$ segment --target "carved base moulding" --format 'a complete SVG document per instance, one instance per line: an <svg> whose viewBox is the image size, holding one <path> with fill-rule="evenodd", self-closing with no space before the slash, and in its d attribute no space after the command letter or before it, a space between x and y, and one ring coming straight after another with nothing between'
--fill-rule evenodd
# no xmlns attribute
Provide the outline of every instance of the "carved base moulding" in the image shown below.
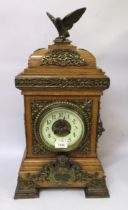
<svg viewBox="0 0 128 210"><path fill-rule="evenodd" d="M39 189L48 188L74 188L76 187L85 189L85 193L87 198L99 197L109 197L109 194L105 183L105 179L104 172L98 159L96 158L91 158L86 161L79 160L75 161L63 155L59 155L56 159L49 160L49 158L46 160L41 159L37 160L29 159L24 160L19 175L18 182L15 194L15 199L22 198L34 198L39 197ZM27 167L27 171L25 170Z"/></svg>

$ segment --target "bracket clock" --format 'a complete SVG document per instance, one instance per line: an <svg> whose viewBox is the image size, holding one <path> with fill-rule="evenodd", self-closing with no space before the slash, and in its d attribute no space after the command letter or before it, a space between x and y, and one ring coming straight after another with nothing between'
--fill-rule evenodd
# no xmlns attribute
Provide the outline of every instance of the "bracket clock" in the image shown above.
<svg viewBox="0 0 128 210"><path fill-rule="evenodd" d="M109 197L109 193L106 184L104 171L100 162L97 156L97 146L98 140L104 130L100 116L100 99L104 90L109 87L110 81L103 71L96 66L96 58L88 51L83 49L79 49L71 43L72 42L66 38L70 35L68 31L73 25L82 15L86 9L82 8L71 13L62 19L53 17L49 12L47 14L57 28L59 35L54 41L53 45L49 45L47 49L38 49L31 54L28 61L28 67L16 77L15 82L16 87L21 90L24 97L25 117L26 148L19 172L17 186L15 194L15 198L34 198L39 196L39 190L45 188L83 188L87 198Z"/></svg>

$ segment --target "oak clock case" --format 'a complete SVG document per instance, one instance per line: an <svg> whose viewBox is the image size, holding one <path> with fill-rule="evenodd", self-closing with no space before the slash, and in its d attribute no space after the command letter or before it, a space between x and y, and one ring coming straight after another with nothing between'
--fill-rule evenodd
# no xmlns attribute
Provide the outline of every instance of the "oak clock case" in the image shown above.
<svg viewBox="0 0 128 210"><path fill-rule="evenodd" d="M104 90L109 87L110 80L101 69L97 68L95 57L89 52L87 50L79 49L75 46L67 39L61 36L54 40L54 44L49 45L47 49L40 49L33 52L30 56L28 62L28 67L16 77L15 82L16 87L21 90L21 92L24 97L26 145L26 149L24 155L19 172L18 177L17 186L15 194L15 199L22 198L34 198L39 197L39 190L44 188L83 188L87 198L109 197L109 193L106 184L105 176L103 168L97 156L97 146L98 140L104 130L100 116L100 98L102 95Z"/></svg>

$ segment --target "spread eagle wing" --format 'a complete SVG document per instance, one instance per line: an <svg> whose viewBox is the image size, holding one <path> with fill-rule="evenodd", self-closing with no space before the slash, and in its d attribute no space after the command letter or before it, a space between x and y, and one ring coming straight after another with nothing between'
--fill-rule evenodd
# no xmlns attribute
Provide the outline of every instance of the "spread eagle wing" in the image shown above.
<svg viewBox="0 0 128 210"><path fill-rule="evenodd" d="M66 28L68 30L72 28L73 24L77 22L83 14L85 12L86 8L81 8L79 9L78 9L65 16L62 20L63 24Z"/></svg>
<svg viewBox="0 0 128 210"><path fill-rule="evenodd" d="M46 15L47 13L47 15L56 27L56 18L54 16L47 12Z"/></svg>

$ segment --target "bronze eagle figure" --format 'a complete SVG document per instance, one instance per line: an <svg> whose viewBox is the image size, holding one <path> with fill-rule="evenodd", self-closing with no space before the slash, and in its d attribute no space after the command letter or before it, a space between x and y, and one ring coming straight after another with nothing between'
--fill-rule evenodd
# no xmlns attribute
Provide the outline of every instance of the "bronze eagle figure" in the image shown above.
<svg viewBox="0 0 128 210"><path fill-rule="evenodd" d="M47 14L48 16L55 26L59 34L59 38L60 37L64 40L68 37L70 36L68 30L72 28L73 24L77 22L83 14L85 12L86 8L81 8L79 9L78 9L74 11L67 15L62 19L59 17L56 18L49 13L47 11Z"/></svg>

